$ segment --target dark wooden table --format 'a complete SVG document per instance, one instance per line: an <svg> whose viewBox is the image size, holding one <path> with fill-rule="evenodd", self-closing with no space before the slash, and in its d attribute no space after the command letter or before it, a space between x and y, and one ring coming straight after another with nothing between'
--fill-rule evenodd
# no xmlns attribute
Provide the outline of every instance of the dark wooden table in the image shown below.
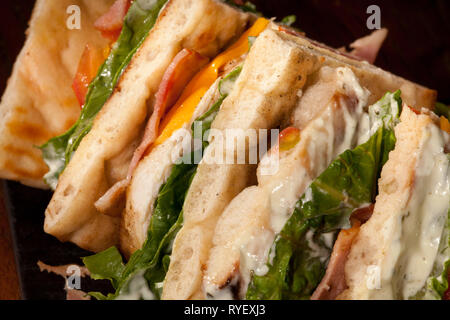
<svg viewBox="0 0 450 320"><path fill-rule="evenodd" d="M25 31L27 27L27 22L31 15L31 12L34 4L34 0L22 0L20 1L1 1L0 7L0 92L3 92L13 64L22 47L25 37ZM2 184L0 184L0 299L20 299L20 289L12 241L10 226L5 206L4 192Z"/></svg>
<svg viewBox="0 0 450 320"><path fill-rule="evenodd" d="M16 266L9 221L5 206L3 186L0 183L0 300L15 300L20 299L20 292L19 281Z"/></svg>

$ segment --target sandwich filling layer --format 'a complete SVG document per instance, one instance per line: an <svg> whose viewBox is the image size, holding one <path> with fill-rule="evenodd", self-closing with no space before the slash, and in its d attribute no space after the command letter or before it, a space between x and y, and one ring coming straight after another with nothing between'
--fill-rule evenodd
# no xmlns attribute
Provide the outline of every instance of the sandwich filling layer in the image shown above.
<svg viewBox="0 0 450 320"><path fill-rule="evenodd" d="M333 159L346 150L354 148L362 136L369 136L357 125L369 115L363 110L367 107L369 92L361 86L352 71L347 68L332 69L325 66L320 72L323 82L331 81L337 87L324 107L307 98L302 103L313 103L310 108L322 109L321 113L300 131L298 143L289 150L279 150L282 146L271 152L262 160L258 170L259 185L245 190L231 202L219 221L214 240L214 248L212 249L204 279L205 290L208 297L222 299L225 292L234 293L227 287L227 283L233 283L238 286L238 298L244 297L252 272L262 277L268 271L266 263L270 259L269 254L276 235L279 234L290 217L298 200L313 180L326 169ZM280 157L277 173L270 175L260 174L266 165ZM303 91L305 97L317 95L325 84L319 82ZM319 249L317 255L321 254Z"/></svg>

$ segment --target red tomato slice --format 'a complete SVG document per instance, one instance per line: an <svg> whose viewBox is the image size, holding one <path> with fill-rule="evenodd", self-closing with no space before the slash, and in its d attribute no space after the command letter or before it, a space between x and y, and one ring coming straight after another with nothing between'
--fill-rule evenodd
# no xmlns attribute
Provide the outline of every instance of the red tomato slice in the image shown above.
<svg viewBox="0 0 450 320"><path fill-rule="evenodd" d="M91 82L95 77L97 75L98 69L103 62L103 57L101 52L89 44L87 44L80 60L77 71L74 78L72 86L73 89L80 105L83 106L85 102L85 98L88 91L88 87Z"/></svg>
<svg viewBox="0 0 450 320"><path fill-rule="evenodd" d="M291 149L297 145L297 144L300 140L300 131L298 128L292 127L288 127L281 132L279 136L279 143L280 151L286 151Z"/></svg>
<svg viewBox="0 0 450 320"><path fill-rule="evenodd" d="M411 110L412 111L416 114L419 115L421 114L421 112L413 107L412 106L408 106Z"/></svg>
<svg viewBox="0 0 450 320"><path fill-rule="evenodd" d="M131 0L116 0L109 10L103 15L94 23L94 27L99 30L102 34L102 36L115 42L119 36L122 29L123 23L124 18L128 11L131 5Z"/></svg>
<svg viewBox="0 0 450 320"><path fill-rule="evenodd" d="M122 29L121 27L120 29L112 31L101 31L101 34L104 38L109 39L113 44L118 39L121 33Z"/></svg>

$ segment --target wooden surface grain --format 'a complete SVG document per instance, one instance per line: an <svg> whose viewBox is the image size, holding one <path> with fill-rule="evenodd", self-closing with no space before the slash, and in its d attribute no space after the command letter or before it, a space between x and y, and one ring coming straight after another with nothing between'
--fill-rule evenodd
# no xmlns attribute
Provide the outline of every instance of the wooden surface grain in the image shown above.
<svg viewBox="0 0 450 320"><path fill-rule="evenodd" d="M19 283L13 248L9 222L7 213L5 208L4 193L3 186L0 184L0 300L16 300L20 299L20 294Z"/></svg>
<svg viewBox="0 0 450 320"><path fill-rule="evenodd" d="M32 8L34 4L34 0L23 0L17 2L3 1L0 6L0 92L3 92L8 78L10 74L14 60L22 47L25 39L25 31L27 27L27 22L30 17ZM0 300L11 300L20 299L19 281L17 271L12 243L12 239L8 217L5 207L5 200L3 186L4 185L0 184Z"/></svg>

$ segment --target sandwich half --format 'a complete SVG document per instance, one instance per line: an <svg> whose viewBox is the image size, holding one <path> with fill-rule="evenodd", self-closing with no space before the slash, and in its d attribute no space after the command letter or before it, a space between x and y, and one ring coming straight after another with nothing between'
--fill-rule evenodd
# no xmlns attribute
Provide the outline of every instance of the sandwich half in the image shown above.
<svg viewBox="0 0 450 320"><path fill-rule="evenodd" d="M210 73L206 83L193 84L195 91L191 92L187 89L183 92L184 87L201 68L237 39L255 17L215 0L173 0L169 1L153 1L149 4L144 1L134 1L127 16L133 22L131 14L138 11L142 20L133 34L130 29L124 29L118 41L116 56L123 54L121 45L129 40L136 45L127 67L113 79L104 79L109 73L100 73L86 99L88 104L76 125L65 135L52 140L44 147L44 155L48 156L51 170L46 177L52 181L57 180L56 190L47 209L44 230L62 241L70 241L85 249L97 252L118 244L120 217L125 202L124 191L128 185L135 167L145 154L148 141L157 134L161 118L178 98L198 101L202 94L199 90L207 89L218 77L224 66L220 65ZM110 98L108 92L113 92Z"/></svg>

